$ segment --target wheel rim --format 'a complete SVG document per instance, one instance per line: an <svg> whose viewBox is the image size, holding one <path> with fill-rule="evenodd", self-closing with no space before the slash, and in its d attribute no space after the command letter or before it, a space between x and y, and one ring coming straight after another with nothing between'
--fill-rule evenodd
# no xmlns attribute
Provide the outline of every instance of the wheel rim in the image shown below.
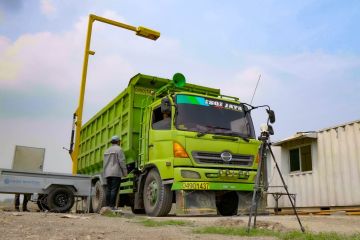
<svg viewBox="0 0 360 240"><path fill-rule="evenodd" d="M151 206L154 206L156 204L157 200L158 189L158 185L156 181L154 180L148 185L147 190L147 199Z"/></svg>
<svg viewBox="0 0 360 240"><path fill-rule="evenodd" d="M61 207L65 206L68 202L68 195L65 193L60 193L58 194L57 194L54 200L55 205Z"/></svg>

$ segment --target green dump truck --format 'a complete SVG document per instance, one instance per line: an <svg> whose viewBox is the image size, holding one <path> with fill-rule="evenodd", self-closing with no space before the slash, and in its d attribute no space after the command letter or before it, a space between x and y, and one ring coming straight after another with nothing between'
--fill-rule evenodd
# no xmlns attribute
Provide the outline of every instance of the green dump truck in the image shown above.
<svg viewBox="0 0 360 240"><path fill-rule="evenodd" d="M127 88L86 123L82 126L78 143L79 151L76 163L77 174L95 175L93 182L94 192L92 207L97 212L105 203L104 187L106 183L99 175L102 171L104 150L109 146L109 139L114 135L121 136L121 146L125 154L129 174L121 183L118 201L118 206L130 206L134 213L145 213L151 216L166 216L176 202L176 213L187 213L193 208L199 213L210 211L227 216L236 214L244 193L252 194L259 159L258 153L261 142L256 139L250 112L245 104L241 103L238 98L222 95L217 89L186 83L182 74L175 74L173 80L140 74L136 74L130 81Z"/></svg>

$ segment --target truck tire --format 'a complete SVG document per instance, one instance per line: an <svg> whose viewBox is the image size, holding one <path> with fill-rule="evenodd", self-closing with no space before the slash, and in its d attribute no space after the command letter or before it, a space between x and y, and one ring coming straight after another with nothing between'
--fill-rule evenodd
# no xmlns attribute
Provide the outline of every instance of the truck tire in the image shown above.
<svg viewBox="0 0 360 240"><path fill-rule="evenodd" d="M152 169L148 174L146 178L144 188L143 195L145 211L147 215L159 217L160 216L166 216L170 212L172 205L172 197L173 195L171 191L170 185L164 185L158 172L156 169Z"/></svg>
<svg viewBox="0 0 360 240"><path fill-rule="evenodd" d="M71 209L74 203L74 196L73 191L68 188L64 187L58 187L54 189L48 194L47 200L47 204L51 212L58 212L62 213L67 212Z"/></svg>
<svg viewBox="0 0 360 240"><path fill-rule="evenodd" d="M230 216L237 215L238 207L238 196L236 192L228 192L224 194L216 197L216 205L218 213L219 214L223 216Z"/></svg>
<svg viewBox="0 0 360 240"><path fill-rule="evenodd" d="M95 194L91 196L91 206L94 213L99 213L102 207L104 207L106 204L106 195L104 186L102 185L100 181L97 181L95 184L94 188Z"/></svg>
<svg viewBox="0 0 360 240"><path fill-rule="evenodd" d="M40 211L49 211L49 208L47 204L47 195L41 194L38 196L37 205Z"/></svg>
<svg viewBox="0 0 360 240"><path fill-rule="evenodd" d="M132 204L131 209L132 213L135 214L145 214L145 212L146 214L145 209L135 209L133 205Z"/></svg>

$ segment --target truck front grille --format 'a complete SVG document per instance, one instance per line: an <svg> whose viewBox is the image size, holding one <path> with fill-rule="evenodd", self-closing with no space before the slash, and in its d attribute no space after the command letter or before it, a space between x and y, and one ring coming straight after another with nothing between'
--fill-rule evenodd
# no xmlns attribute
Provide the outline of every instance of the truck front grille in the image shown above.
<svg viewBox="0 0 360 240"><path fill-rule="evenodd" d="M232 157L231 161L224 161L221 157L221 153L207 152L203 152L193 151L192 154L193 158L197 163L202 164L219 164L237 166L252 166L253 162L253 158L254 159L252 155L247 155L233 154Z"/></svg>

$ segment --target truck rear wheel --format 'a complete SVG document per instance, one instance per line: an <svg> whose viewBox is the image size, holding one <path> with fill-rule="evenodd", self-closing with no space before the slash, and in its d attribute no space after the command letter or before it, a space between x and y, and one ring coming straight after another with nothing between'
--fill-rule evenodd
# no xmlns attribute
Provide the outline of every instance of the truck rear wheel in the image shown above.
<svg viewBox="0 0 360 240"><path fill-rule="evenodd" d="M55 212L62 212L60 213L68 212L72 207L74 203L74 196L73 192L69 189L65 187L57 187L50 192L47 198L47 204L50 210L50 211Z"/></svg>
<svg viewBox="0 0 360 240"><path fill-rule="evenodd" d="M104 207L106 204L106 195L105 190L103 186L100 181L98 181L95 183L94 190L95 194L91 196L91 206L94 213L99 213L102 207Z"/></svg>
<svg viewBox="0 0 360 240"><path fill-rule="evenodd" d="M218 213L223 216L228 216L237 215L238 207L238 196L236 192L228 192L226 193L216 197L216 205Z"/></svg>
<svg viewBox="0 0 360 240"><path fill-rule="evenodd" d="M143 195L145 211L147 215L152 216L166 216L170 212L172 205L172 197L173 195L171 191L170 185L164 185L158 172L156 169L152 169L147 176L144 187Z"/></svg>

